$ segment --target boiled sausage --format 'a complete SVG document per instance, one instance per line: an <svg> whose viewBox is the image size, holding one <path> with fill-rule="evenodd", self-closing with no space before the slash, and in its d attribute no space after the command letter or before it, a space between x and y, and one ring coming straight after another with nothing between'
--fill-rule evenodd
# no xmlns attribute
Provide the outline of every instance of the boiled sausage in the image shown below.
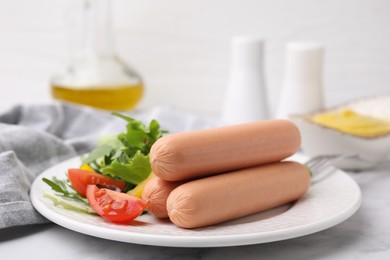
<svg viewBox="0 0 390 260"><path fill-rule="evenodd" d="M168 213L166 208L166 204L168 196L169 196L170 192L184 182L171 182L163 180L157 177L154 177L146 183L142 193L142 199L149 202L147 209L148 212L155 216L159 218L168 218Z"/></svg>
<svg viewBox="0 0 390 260"><path fill-rule="evenodd" d="M174 181L197 178L227 171L254 166L267 163L276 162L286 158L292 155L299 149L301 140L298 128L291 122L287 120L268 120L238 125L172 134L161 138L152 146L150 154L150 160L153 172L159 177L165 180Z"/></svg>
<svg viewBox="0 0 390 260"><path fill-rule="evenodd" d="M306 166L295 162L279 162L271 164L264 165L208 177L188 182L181 185L172 191L169 196L167 202L167 209L170 220L178 226L185 228L196 228L215 224L245 216L279 206L296 200L303 196L309 188L310 182L310 173Z"/></svg>

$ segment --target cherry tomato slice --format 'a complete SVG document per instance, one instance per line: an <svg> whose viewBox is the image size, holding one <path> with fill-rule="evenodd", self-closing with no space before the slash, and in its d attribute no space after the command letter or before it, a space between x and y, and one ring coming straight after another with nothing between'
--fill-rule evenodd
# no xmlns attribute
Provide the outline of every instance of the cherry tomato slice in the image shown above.
<svg viewBox="0 0 390 260"><path fill-rule="evenodd" d="M91 207L101 216L112 222L117 223L127 223L139 216L145 209L148 204L148 202L133 196L123 193L104 188L100 189L95 185L88 185L87 190L87 198L89 202Z"/></svg>
<svg viewBox="0 0 390 260"><path fill-rule="evenodd" d="M87 185L92 184L112 185L117 187L122 190L126 187L126 183L124 181L116 180L107 176L93 172L92 172L85 170L74 168L70 169L68 169L68 177L74 189L84 197L86 197L86 193Z"/></svg>

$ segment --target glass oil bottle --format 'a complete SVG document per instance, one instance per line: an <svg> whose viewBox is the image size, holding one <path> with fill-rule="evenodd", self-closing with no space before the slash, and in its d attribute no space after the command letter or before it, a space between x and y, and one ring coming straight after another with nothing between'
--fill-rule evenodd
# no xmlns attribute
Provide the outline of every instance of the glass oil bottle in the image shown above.
<svg viewBox="0 0 390 260"><path fill-rule="evenodd" d="M83 0L82 25L79 32L79 41L73 41L73 48L70 61L66 69L65 73L53 77L51 84L51 91L52 95L55 99L89 106L106 110L129 110L134 109L141 99L143 94L144 87L140 75L122 61L115 53L113 46L113 33L111 25L111 4L110 0Z"/></svg>

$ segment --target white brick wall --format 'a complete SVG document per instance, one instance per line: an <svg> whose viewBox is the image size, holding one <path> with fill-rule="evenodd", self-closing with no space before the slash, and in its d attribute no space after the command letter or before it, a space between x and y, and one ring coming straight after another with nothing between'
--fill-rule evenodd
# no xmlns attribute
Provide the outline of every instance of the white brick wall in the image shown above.
<svg viewBox="0 0 390 260"><path fill-rule="evenodd" d="M285 44L291 40L308 40L321 42L326 46L324 77L324 86L327 105L331 105L364 95L390 94L390 0L298 0L294 1L278 0L113 0L116 46L119 54L142 74L147 84L147 94L141 106L170 105L197 112L215 114L220 112L228 72L230 40L232 36L249 34L264 37L266 41L266 80L271 108L275 108L283 77ZM67 55L66 14L82 0L0 0L0 102L3 107L12 103L30 101L41 102L50 100L48 80L55 71L62 67Z"/></svg>

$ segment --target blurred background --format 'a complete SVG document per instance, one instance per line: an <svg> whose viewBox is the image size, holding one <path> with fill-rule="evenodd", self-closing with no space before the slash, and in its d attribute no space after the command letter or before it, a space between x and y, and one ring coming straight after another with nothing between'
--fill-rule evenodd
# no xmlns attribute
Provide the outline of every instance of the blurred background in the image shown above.
<svg viewBox="0 0 390 260"><path fill-rule="evenodd" d="M119 56L142 75L145 85L145 94L139 107L170 106L201 114L220 115L229 72L231 38L238 35L253 35L265 39L264 72L270 110L275 111L283 80L286 45L290 41L315 41L323 44L325 48L323 75L323 82L326 107L362 96L390 94L390 0L299 0L295 1L281 0L139 0L112 0L113 26L116 50ZM69 56L69 13L81 4L82 0L0 0L0 102L2 107L22 102L44 103L52 100L50 92L50 77L65 65Z"/></svg>

